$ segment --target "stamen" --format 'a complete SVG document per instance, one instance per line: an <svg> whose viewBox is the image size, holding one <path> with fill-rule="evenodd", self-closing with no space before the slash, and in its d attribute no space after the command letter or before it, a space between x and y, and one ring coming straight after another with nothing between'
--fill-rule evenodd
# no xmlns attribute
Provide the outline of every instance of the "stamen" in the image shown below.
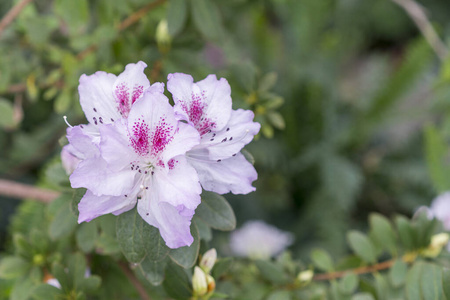
<svg viewBox="0 0 450 300"><path fill-rule="evenodd" d="M67 116L63 116L63 118L66 124L71 128L73 128L73 126L69 124L69 122L67 120Z"/></svg>

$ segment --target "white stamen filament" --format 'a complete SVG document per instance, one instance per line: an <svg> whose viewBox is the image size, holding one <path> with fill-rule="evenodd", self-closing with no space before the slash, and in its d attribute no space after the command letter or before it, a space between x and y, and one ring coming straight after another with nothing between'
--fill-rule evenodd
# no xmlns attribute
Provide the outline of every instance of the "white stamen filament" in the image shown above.
<svg viewBox="0 0 450 300"><path fill-rule="evenodd" d="M63 118L65 122L68 126L68 127L72 128L74 127L70 124L69 123L67 120L67 116L63 116Z"/></svg>

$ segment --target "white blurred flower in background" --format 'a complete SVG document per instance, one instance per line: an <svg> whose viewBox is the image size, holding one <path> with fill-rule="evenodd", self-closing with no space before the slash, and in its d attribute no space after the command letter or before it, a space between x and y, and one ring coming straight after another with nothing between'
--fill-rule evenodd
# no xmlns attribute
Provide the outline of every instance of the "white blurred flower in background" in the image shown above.
<svg viewBox="0 0 450 300"><path fill-rule="evenodd" d="M445 230L450 231L450 192L445 192L434 199L431 204L430 209L431 212L434 217L438 219L443 223L444 227Z"/></svg>
<svg viewBox="0 0 450 300"><path fill-rule="evenodd" d="M282 231L277 228L262 221L256 220L246 222L240 229L239 229L231 233L230 240L230 246L233 253L238 256L248 257L254 259L268 259L278 254L292 244L294 239L293 235L290 233Z"/></svg>

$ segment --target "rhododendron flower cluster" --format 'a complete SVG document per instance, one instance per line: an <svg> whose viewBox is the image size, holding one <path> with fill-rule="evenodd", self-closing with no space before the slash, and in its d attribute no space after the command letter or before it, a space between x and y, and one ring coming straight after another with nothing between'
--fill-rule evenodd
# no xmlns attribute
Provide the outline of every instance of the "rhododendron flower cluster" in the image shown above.
<svg viewBox="0 0 450 300"><path fill-rule="evenodd" d="M79 203L79 223L110 213L118 215L137 206L138 213L149 224L158 228L168 247L173 248L189 245L194 241L190 231L191 220L200 201L201 188L222 194L226 193L245 194L255 190L251 183L258 177L255 169L239 151L251 141L260 128L258 123L253 122L254 114L250 111L232 109L231 90L227 80L211 75L195 84L191 76L177 73L168 75L168 89L172 94L175 105L171 106L168 99L164 94L164 83L155 83L151 85L144 73L146 63L128 64L124 72L117 76L103 72L97 72L91 76L81 75L79 88L80 102L89 123L67 128L68 145L63 149L63 161L68 172L73 171L70 177L72 188L86 188L87 192Z"/></svg>

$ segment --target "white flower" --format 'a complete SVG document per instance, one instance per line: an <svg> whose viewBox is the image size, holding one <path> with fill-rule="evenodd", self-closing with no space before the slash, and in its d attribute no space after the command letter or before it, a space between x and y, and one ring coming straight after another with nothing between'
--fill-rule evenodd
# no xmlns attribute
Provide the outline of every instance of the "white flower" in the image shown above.
<svg viewBox="0 0 450 300"><path fill-rule="evenodd" d="M431 205L430 208L432 215L441 221L442 221L445 230L450 230L450 192L445 192L437 197L433 200Z"/></svg>
<svg viewBox="0 0 450 300"><path fill-rule="evenodd" d="M247 221L242 227L231 234L230 241L230 246L233 253L239 256L249 257L255 259L267 259L281 252L293 242L293 235L290 233L282 231L273 226L267 224L262 221Z"/></svg>

